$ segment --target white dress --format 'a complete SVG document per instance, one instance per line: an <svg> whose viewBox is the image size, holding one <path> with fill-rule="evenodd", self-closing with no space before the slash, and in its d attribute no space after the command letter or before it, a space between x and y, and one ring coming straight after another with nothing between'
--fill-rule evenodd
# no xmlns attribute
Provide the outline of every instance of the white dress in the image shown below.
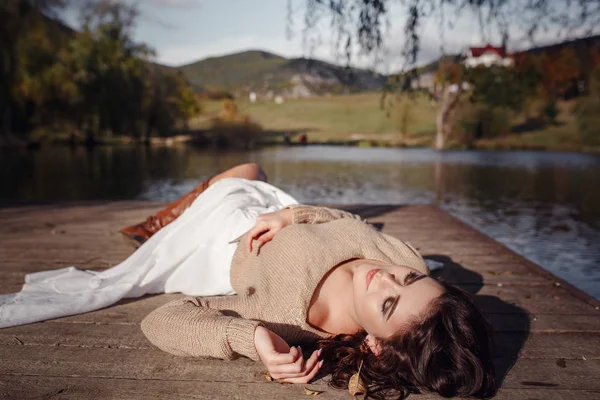
<svg viewBox="0 0 600 400"><path fill-rule="evenodd" d="M0 296L0 328L19 325L87 312L109 306L124 298L138 297L147 294L181 292L188 295L203 296L234 294L229 277L231 260L237 245L228 243L251 229L258 215L277 210L297 202L293 197L268 183L237 178L228 178L219 181L207 188L179 218L156 233L127 259L114 267L101 272L79 270L73 267L27 274L21 292Z"/></svg>

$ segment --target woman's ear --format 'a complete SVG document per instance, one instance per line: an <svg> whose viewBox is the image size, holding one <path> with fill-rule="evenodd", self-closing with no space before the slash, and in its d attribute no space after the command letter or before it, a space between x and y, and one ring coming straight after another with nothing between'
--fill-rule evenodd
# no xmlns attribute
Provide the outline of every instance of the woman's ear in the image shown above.
<svg viewBox="0 0 600 400"><path fill-rule="evenodd" d="M380 355L382 350L380 341L370 334L368 334L365 339L365 341L371 352L377 356L379 356Z"/></svg>

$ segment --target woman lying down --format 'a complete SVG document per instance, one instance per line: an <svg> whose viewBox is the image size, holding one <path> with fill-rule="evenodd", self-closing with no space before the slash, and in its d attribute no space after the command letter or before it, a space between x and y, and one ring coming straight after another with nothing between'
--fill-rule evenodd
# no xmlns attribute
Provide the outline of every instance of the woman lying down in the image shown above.
<svg viewBox="0 0 600 400"><path fill-rule="evenodd" d="M133 255L118 266L94 275L94 286L114 291L108 300L96 301L92 309L103 307L124 297L134 297L149 293L181 292L192 296L163 305L148 315L141 324L142 331L155 346L174 355L228 359L243 356L264 364L272 378L280 382L308 383L321 371L331 374L331 386L345 389L354 374L364 386L368 398L400 398L409 394L430 391L445 397L461 396L490 397L494 392L494 373L490 349L490 325L468 293L457 287L430 277L427 263L410 244L376 230L355 215L341 210L300 205L288 194L266 182L265 173L255 164L244 164L215 176L143 223L125 228L120 232L142 245ZM301 346L316 348L312 353L303 353ZM72 309L71 313L90 311L89 307Z"/></svg>

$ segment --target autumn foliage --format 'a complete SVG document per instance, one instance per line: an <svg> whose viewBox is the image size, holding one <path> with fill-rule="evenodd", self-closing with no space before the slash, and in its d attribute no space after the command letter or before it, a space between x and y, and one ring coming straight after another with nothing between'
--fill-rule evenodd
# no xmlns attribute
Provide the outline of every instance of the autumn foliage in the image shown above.
<svg viewBox="0 0 600 400"><path fill-rule="evenodd" d="M60 7L63 2L59 0L32 1L28 0L11 0L0 4L0 38L3 44L0 48L0 139L17 137L23 139L31 138L33 133L51 138L70 133L91 143L113 135L147 138L152 135L165 135L185 127L187 120L200 112L199 103L183 75L152 63L153 51L147 45L133 41L133 31L137 14L136 9L123 3L98 0L80 11L81 27L76 31L49 17L51 7Z"/></svg>
<svg viewBox="0 0 600 400"><path fill-rule="evenodd" d="M250 148L254 147L262 131L261 125L251 119L248 115L240 113L235 102L229 98L223 101L223 108L217 117L213 118L209 130L212 134L214 145L233 146L238 146L246 148Z"/></svg>

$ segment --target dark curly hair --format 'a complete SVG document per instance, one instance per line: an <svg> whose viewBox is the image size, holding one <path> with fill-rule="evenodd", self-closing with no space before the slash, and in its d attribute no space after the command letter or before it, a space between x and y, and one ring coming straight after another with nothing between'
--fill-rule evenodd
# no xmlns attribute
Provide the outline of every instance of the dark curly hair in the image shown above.
<svg viewBox="0 0 600 400"><path fill-rule="evenodd" d="M360 376L368 389L365 398L381 399L394 398L402 399L413 393L424 391L434 392L446 398L457 396L487 398L495 394L494 371L491 352L492 343L491 326L482 311L475 304L471 295L459 287L440 281L446 291L431 303L428 314L424 319L414 320L401 332L390 339L379 339L381 351L379 355L373 354L363 343L367 333L363 332L352 335L341 334L318 342L322 352L321 358L328 360L329 370L332 374L330 385L340 389L346 389L351 376L357 372L362 361Z"/></svg>

